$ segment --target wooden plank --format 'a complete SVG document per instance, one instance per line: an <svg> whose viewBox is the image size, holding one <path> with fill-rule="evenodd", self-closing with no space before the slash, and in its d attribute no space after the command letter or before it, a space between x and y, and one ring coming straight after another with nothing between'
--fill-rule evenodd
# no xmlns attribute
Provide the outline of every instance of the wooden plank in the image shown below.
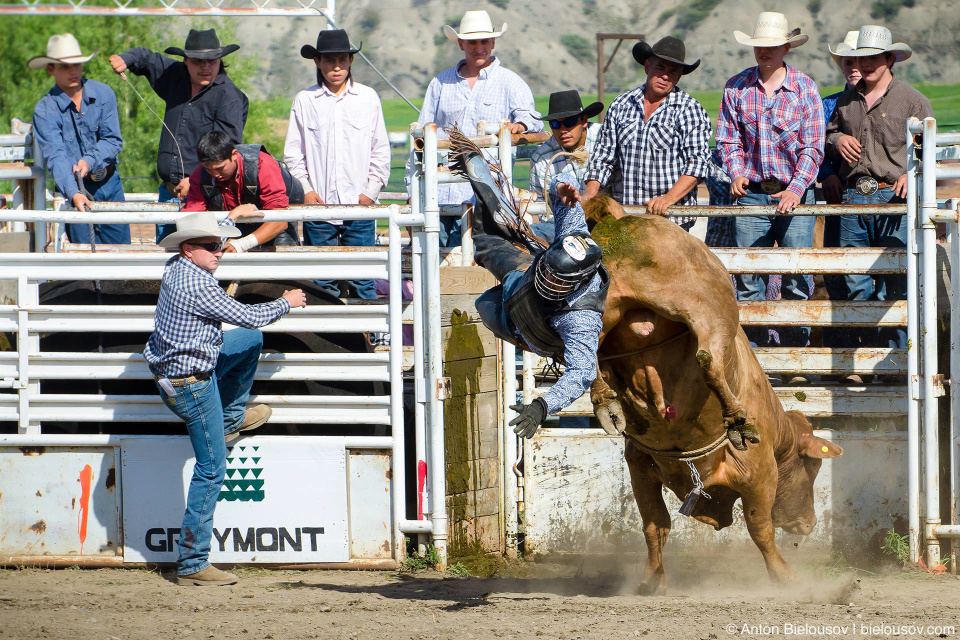
<svg viewBox="0 0 960 640"><path fill-rule="evenodd" d="M451 378L451 399L458 397L499 390L499 368L496 356L483 357L444 362L444 375Z"/></svg>
<svg viewBox="0 0 960 640"><path fill-rule="evenodd" d="M907 398L906 387L872 386L857 387L841 386L809 387L775 387L774 389L781 401L785 410L798 410L810 417L825 417L841 415L852 415L866 417L887 417L905 415L907 411ZM558 414L561 416L593 416L593 409L587 392ZM542 396L549 388L539 388L534 391L536 396Z"/></svg>
<svg viewBox="0 0 960 640"><path fill-rule="evenodd" d="M899 248L711 248L730 273L747 274L773 273L786 274L883 273L906 273L906 249Z"/></svg>
<svg viewBox="0 0 960 640"><path fill-rule="evenodd" d="M907 302L903 300L897 301L845 301L811 300L801 301L739 301L740 322L744 325L790 326L841 326L846 327L907 326Z"/></svg>
<svg viewBox="0 0 960 640"><path fill-rule="evenodd" d="M470 322L444 327L441 332L441 341L444 361L451 361L477 357L496 356L498 347L497 340L492 333L481 322Z"/></svg>
<svg viewBox="0 0 960 640"><path fill-rule="evenodd" d="M475 302L478 296L474 294L441 295L441 326L449 326L457 322L476 322L480 320L475 307Z"/></svg>
<svg viewBox="0 0 960 640"><path fill-rule="evenodd" d="M473 294L478 295L497 284L497 281L490 272L478 266L466 267L446 267L440 269L440 291L445 295Z"/></svg>

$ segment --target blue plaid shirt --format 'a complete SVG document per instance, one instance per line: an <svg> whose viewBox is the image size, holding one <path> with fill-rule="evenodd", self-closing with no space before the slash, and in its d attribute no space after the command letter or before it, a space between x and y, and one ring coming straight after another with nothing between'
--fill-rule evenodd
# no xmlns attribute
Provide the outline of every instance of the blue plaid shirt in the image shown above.
<svg viewBox="0 0 960 640"><path fill-rule="evenodd" d="M177 255L167 261L155 313L155 328L146 345L144 356L153 372L164 377L180 378L211 371L215 367L222 344L222 321L248 328L258 328L272 323L290 311L289 301L282 297L272 302L253 305L244 304L227 295L212 273Z"/></svg>
<svg viewBox="0 0 960 640"><path fill-rule="evenodd" d="M563 374L543 397L550 415L562 409L584 394L590 387L597 374L597 352L602 323L600 312L586 310L573 310L550 318L548 322L563 342L565 366ZM579 202L575 207L565 207L556 196L557 183L564 182L571 184L579 190L580 186L570 174L561 174L553 179L550 192L556 223L556 239L575 232L588 233L584 212ZM589 283L570 296L567 301L572 304L585 293L599 291L602 285L600 274L595 274Z"/></svg>

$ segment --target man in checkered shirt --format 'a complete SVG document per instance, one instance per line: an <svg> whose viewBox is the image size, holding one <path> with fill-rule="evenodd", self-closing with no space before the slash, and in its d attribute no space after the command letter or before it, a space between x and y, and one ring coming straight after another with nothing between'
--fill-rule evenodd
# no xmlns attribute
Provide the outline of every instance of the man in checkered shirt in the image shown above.
<svg viewBox="0 0 960 640"><path fill-rule="evenodd" d="M231 218L220 228L213 213L202 212L183 217L177 223L177 231L161 240L160 247L178 247L178 254L166 262L155 314L155 329L143 351L165 405L186 424L196 460L187 496L185 514L179 537L178 585L208 586L234 584L238 578L209 564L214 509L226 471L226 442L240 433L260 426L268 420L272 410L264 404L245 410L264 338L258 328L276 321L295 307L306 306L305 294L300 290L285 291L276 301L253 305L243 304L228 296L213 275L223 254L223 238L241 236ZM224 321L242 327L225 332L220 327Z"/></svg>
<svg viewBox="0 0 960 640"><path fill-rule="evenodd" d="M665 215L669 207L675 204L682 206L696 205L696 187L708 174L709 142L711 127L706 111L697 101L676 86L680 78L696 69L701 62L685 63L685 46L681 40L667 36L651 46L645 42L638 43L633 50L634 58L643 65L648 80L638 88L616 98L607 110L596 148L590 159L584 201L596 195L601 187L610 187L613 198L625 205L646 205L648 214ZM695 217L679 217L676 221L688 231L695 221Z"/></svg>
<svg viewBox="0 0 960 640"><path fill-rule="evenodd" d="M495 42L508 28L505 22L499 30L495 30L489 14L484 10L465 11L457 30L449 25L444 25L444 33L448 39L457 43L465 57L454 67L440 72L428 85L418 120L418 124L436 123L439 135L444 138L446 126L455 125L467 136L476 136L479 123L497 124L504 120L509 121L509 130L514 134L543 131L543 123L537 119L533 95L529 87L519 75L503 67L499 58L494 54ZM458 205L473 198L473 191L468 183L455 183L438 185L438 203ZM461 245L461 219L444 216L441 220L440 240L441 246L453 247ZM409 191L413 165L407 162L406 183Z"/></svg>
<svg viewBox="0 0 960 640"><path fill-rule="evenodd" d="M817 86L810 78L783 62L790 48L803 45L809 39L797 29L790 32L785 15L775 12L761 12L752 37L740 31L733 32L738 42L753 48L757 64L728 80L723 95L716 136L725 171L731 180L730 192L739 205L775 205L777 213L789 213L800 203L814 204L813 185L823 158L825 127L822 101ZM811 247L815 219L811 216L738 216L735 227L737 247ZM738 300L763 300L766 296L768 275L738 274L736 278ZM806 300L812 292L809 280L802 274L783 275L781 290L782 299ZM806 346L810 328L790 327L780 330L781 346ZM747 334L754 346L766 346L768 334L766 328L748 327Z"/></svg>

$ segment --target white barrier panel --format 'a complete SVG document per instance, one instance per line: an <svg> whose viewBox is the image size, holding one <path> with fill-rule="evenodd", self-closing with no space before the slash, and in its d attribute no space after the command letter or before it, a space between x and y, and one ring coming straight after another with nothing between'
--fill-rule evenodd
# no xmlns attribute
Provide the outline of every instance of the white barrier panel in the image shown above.
<svg viewBox="0 0 960 640"><path fill-rule="evenodd" d="M114 557L120 554L118 459L116 449L81 446L64 449L52 456L44 446L7 446L0 443L0 556L63 556Z"/></svg>
<svg viewBox="0 0 960 640"><path fill-rule="evenodd" d="M228 444L225 481L216 505L210 562L254 563L346 562L351 558L349 552L346 460L345 447L325 439L281 439L265 437L247 437ZM176 546L194 462L192 448L187 437L156 440L131 439L124 442L122 457L124 556L125 562L175 562L179 553Z"/></svg>

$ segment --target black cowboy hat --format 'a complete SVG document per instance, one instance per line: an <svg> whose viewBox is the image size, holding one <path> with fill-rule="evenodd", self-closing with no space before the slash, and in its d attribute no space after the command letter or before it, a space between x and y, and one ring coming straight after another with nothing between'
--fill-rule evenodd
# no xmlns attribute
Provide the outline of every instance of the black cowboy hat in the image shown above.
<svg viewBox="0 0 960 640"><path fill-rule="evenodd" d="M240 47L236 44L232 44L222 47L214 29L204 30L190 29L183 48L169 47L164 52L168 54L197 59L218 59L237 51Z"/></svg>
<svg viewBox="0 0 960 640"><path fill-rule="evenodd" d="M682 69L682 75L688 74L695 70L700 64L701 60L699 59L692 63L685 63L685 46L682 40L670 36L666 36L657 42L651 47L647 42L641 41L633 47L633 56L638 63L643 64L652 56L680 65Z"/></svg>
<svg viewBox="0 0 960 640"><path fill-rule="evenodd" d="M310 59L318 58L323 53L343 53L354 54L360 51L362 47L362 40L358 48L352 48L346 31L342 29L324 30L319 32L316 47L304 44L301 48L300 53L303 58Z"/></svg>
<svg viewBox="0 0 960 640"><path fill-rule="evenodd" d="M548 115L537 118L543 121L560 120L574 116L585 115L588 119L597 115L603 110L604 106L602 102L595 102L584 108L579 93L575 90L567 90L550 94L549 99Z"/></svg>

